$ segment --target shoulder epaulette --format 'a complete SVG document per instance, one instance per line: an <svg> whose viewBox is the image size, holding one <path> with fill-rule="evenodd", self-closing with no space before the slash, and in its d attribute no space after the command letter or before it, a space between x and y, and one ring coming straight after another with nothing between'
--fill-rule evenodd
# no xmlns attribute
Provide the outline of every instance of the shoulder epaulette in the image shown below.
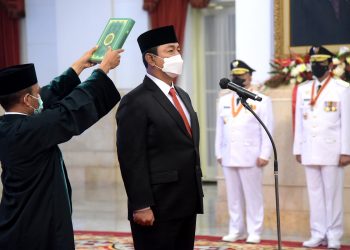
<svg viewBox="0 0 350 250"><path fill-rule="evenodd" d="M336 83L344 87L350 87L350 83L345 81L341 79L336 79Z"/></svg>

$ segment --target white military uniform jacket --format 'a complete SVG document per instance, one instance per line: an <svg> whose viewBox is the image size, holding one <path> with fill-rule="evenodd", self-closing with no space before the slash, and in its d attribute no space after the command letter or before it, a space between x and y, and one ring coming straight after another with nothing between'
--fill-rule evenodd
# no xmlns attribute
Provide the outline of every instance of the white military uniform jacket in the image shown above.
<svg viewBox="0 0 350 250"><path fill-rule="evenodd" d="M350 155L350 90L348 83L339 79L331 78L329 82L320 94L313 108L310 104L313 83L315 82L314 93L315 98L317 86L319 83L317 79L308 81L301 84L298 88L297 95L295 119L295 132L293 153L296 155L301 155L303 165L338 165L340 154Z"/></svg>
<svg viewBox="0 0 350 250"><path fill-rule="evenodd" d="M216 131L215 150L217 159L222 159L222 166L239 167L249 167L256 166L256 161L258 157L268 160L271 155L272 151L271 143L266 133L263 128L254 116L242 106L240 112L234 116L232 112L238 112L238 109L241 104L236 102L238 96L234 91L219 98L217 108L217 120ZM264 95L257 93L262 97L262 101L260 102L248 99L247 101L266 126L271 134L273 129L273 115L271 99Z"/></svg>

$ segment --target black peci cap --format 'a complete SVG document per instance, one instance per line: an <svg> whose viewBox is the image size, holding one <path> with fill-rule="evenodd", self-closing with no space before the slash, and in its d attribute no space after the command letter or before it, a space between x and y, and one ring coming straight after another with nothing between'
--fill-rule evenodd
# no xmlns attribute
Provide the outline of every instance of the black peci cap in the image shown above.
<svg viewBox="0 0 350 250"><path fill-rule="evenodd" d="M165 44L170 43L174 43L178 42L175 31L173 26L165 26L163 27L162 27L150 30L140 35L137 40L141 51L143 53L148 50L154 47Z"/></svg>
<svg viewBox="0 0 350 250"><path fill-rule="evenodd" d="M230 64L231 74L234 75L241 75L249 72L250 73L254 72L255 70L250 67L244 62L240 60L233 60Z"/></svg>
<svg viewBox="0 0 350 250"><path fill-rule="evenodd" d="M22 64L0 69L0 96L12 94L29 87L37 83L37 79L34 64Z"/></svg>

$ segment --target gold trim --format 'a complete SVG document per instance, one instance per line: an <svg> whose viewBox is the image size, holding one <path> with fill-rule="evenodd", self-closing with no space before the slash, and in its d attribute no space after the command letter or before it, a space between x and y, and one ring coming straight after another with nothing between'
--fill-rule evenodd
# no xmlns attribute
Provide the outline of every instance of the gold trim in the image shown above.
<svg viewBox="0 0 350 250"><path fill-rule="evenodd" d="M283 15L282 11L283 1L275 0L274 3L274 38L275 56L276 58L281 56L282 52L283 38L283 30L282 26L283 22Z"/></svg>
<svg viewBox="0 0 350 250"><path fill-rule="evenodd" d="M330 58L331 57L330 55L316 54L317 55L313 55L310 57L310 61L313 62L321 62L326 60Z"/></svg>
<svg viewBox="0 0 350 250"><path fill-rule="evenodd" d="M234 68L236 69L232 69L231 74L236 75L241 75L246 73L250 71L249 70L245 68Z"/></svg>
<svg viewBox="0 0 350 250"><path fill-rule="evenodd" d="M309 53L308 52L312 44L308 46L299 46L291 47L290 44L290 0L274 0L274 40L275 54L275 58L285 57L289 56L291 52L301 54ZM324 48L325 47L334 53L337 54L340 47L345 46L350 47L350 44L339 44L335 45L329 44L323 44Z"/></svg>

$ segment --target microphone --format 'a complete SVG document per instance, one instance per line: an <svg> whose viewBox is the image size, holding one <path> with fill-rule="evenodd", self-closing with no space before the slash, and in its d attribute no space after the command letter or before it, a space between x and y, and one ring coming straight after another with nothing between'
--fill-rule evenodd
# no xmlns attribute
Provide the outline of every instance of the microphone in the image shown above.
<svg viewBox="0 0 350 250"><path fill-rule="evenodd" d="M261 101L262 99L261 97L253 93L238 85L236 84L242 83L245 81L241 79L235 79L234 81L238 83L231 82L229 79L225 78L222 78L219 83L220 87L223 89L229 89L236 92L241 98L248 98L252 99L256 101Z"/></svg>

